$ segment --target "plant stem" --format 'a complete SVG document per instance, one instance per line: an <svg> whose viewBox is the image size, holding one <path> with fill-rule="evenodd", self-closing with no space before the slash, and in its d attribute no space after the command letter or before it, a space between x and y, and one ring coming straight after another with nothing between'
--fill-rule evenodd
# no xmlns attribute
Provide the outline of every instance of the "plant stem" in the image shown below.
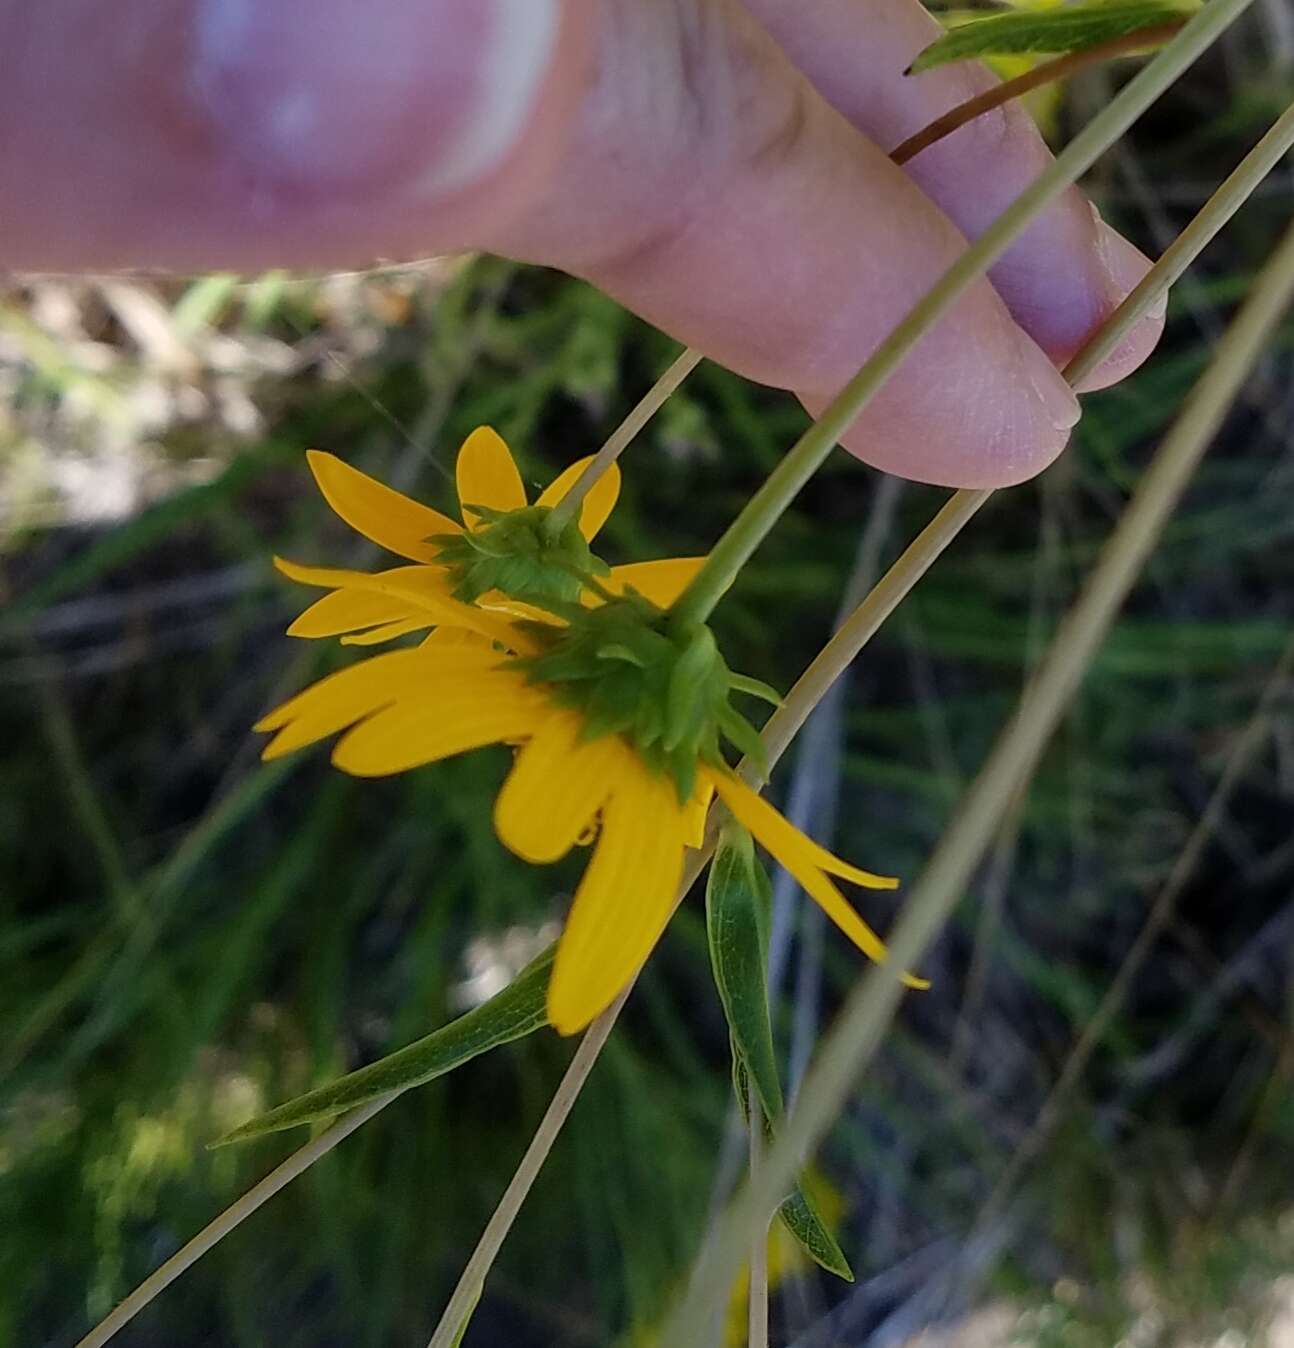
<svg viewBox="0 0 1294 1348"><path fill-rule="evenodd" d="M428 1344L428 1348L451 1348L503 1243L544 1162L632 990L632 981L605 1012L592 1022L583 1037L535 1133L459 1279ZM680 885L679 901L696 881L713 851L718 829L708 829L704 847L691 855Z"/></svg>
<svg viewBox="0 0 1294 1348"><path fill-rule="evenodd" d="M1159 23L1047 61L1016 77L996 85L956 106L901 143L889 156L895 164L901 165L969 122L989 111L1046 84L1071 76L1081 69L1161 44L1176 34L1187 21L1182 19Z"/></svg>
<svg viewBox="0 0 1294 1348"><path fill-rule="evenodd" d="M750 1226L749 1280L748 1289L748 1348L769 1348L768 1221L766 1212L760 1212ZM763 1107L753 1085L749 1085L747 1102L749 1143L749 1172L752 1187L757 1187L761 1176L764 1141L764 1120Z"/></svg>
<svg viewBox="0 0 1294 1348"><path fill-rule="evenodd" d="M1153 60L1131 80L1038 177L949 268L884 341L817 420L796 443L717 542L700 571L671 609L678 627L705 621L739 571L846 431L920 339L993 264L1051 201L1070 185L1136 120L1253 0L1211 0Z"/></svg>
<svg viewBox="0 0 1294 1348"><path fill-rule="evenodd" d="M601 476L618 458L644 426L703 359L702 353L693 348L685 348L663 373L602 446L566 495L552 510L547 527L553 535L558 534L575 516L586 495Z"/></svg>
<svg viewBox="0 0 1294 1348"><path fill-rule="evenodd" d="M918 880L891 937L891 961L870 971L852 994L821 1047L793 1113L769 1149L759 1186L747 1186L729 1208L709 1252L709 1264L664 1328L661 1342L692 1348L716 1298L739 1267L750 1221L782 1192L843 1105L857 1075L873 1056L902 994L896 971L916 966L925 947L952 910L1015 793L1023 787L1224 416L1294 294L1294 229L1292 225L1218 347L1214 360L1189 397L1032 681Z"/></svg>
<svg viewBox="0 0 1294 1348"><path fill-rule="evenodd" d="M250 1215L340 1142L368 1121L395 1099L402 1091L392 1091L371 1101L343 1118L290 1156L161 1265L88 1334L77 1343L76 1348L101 1348L155 1297Z"/></svg>

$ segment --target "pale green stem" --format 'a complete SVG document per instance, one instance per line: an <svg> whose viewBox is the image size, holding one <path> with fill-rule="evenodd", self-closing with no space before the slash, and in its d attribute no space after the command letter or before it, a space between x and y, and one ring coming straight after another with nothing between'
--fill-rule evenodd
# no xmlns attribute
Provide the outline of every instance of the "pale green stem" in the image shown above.
<svg viewBox="0 0 1294 1348"><path fill-rule="evenodd" d="M87 1335L78 1342L75 1348L101 1348L155 1297L250 1215L340 1142L372 1118L403 1092L392 1091L371 1101L343 1118L295 1152L222 1213L156 1270Z"/></svg>
<svg viewBox="0 0 1294 1348"><path fill-rule="evenodd" d="M554 536L573 520L585 497L597 481L619 457L650 419L703 359L702 353L693 348L685 348L659 378L598 451L571 489L553 509L546 526Z"/></svg>
<svg viewBox="0 0 1294 1348"><path fill-rule="evenodd" d="M757 1214L750 1228L749 1280L748 1291L748 1348L769 1348L768 1215L766 1210ZM752 1084L748 1086L749 1175L752 1188L760 1183L764 1146L763 1106Z"/></svg>
<svg viewBox="0 0 1294 1348"><path fill-rule="evenodd" d="M821 1047L787 1124L770 1146L758 1186L747 1185L723 1217L705 1264L661 1334L661 1341L679 1348L694 1348L714 1304L740 1265L750 1221L788 1187L805 1158L844 1105L854 1081L875 1053L902 994L896 971L917 965L929 941L948 918L1015 793L1023 787L1224 416L1294 295L1294 229L1292 225L1275 254L1256 281L1250 296L1218 346L1214 361L1195 387L1143 479L1079 599L1061 627L1046 656L914 888L891 938L890 962L871 971L852 994Z"/></svg>
<svg viewBox="0 0 1294 1348"><path fill-rule="evenodd" d="M953 264L901 322L777 466L718 541L700 571L672 608L678 626L705 621L742 567L846 431L920 339L993 264L1051 201L1068 187L1199 57L1252 0L1210 0L1166 47L1070 143L1053 162Z"/></svg>

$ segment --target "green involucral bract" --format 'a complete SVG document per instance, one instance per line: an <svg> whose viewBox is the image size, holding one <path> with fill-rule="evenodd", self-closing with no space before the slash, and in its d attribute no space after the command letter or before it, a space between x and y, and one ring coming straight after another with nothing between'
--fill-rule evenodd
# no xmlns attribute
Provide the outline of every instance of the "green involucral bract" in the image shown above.
<svg viewBox="0 0 1294 1348"><path fill-rule="evenodd" d="M555 697L582 712L589 738L618 732L631 741L645 760L669 774L683 803L693 796L698 761L722 766L721 741L726 740L758 764L763 764L762 744L754 728L731 706L732 676L708 627L700 623L677 631L667 620L667 614L633 591L593 608L550 600L544 605L567 622L564 628L542 623L527 623L527 630L542 642L544 650L519 662L533 680L551 687Z"/></svg>
<svg viewBox="0 0 1294 1348"><path fill-rule="evenodd" d="M609 574L609 567L592 553L575 520L553 534L548 526L552 511L546 506L532 506L508 512L464 503L464 514L478 517L483 525L454 535L439 535L430 540L439 546L438 563L448 566L455 578L454 597L469 604L494 589L522 601L544 606L550 600L575 603L592 578Z"/></svg>

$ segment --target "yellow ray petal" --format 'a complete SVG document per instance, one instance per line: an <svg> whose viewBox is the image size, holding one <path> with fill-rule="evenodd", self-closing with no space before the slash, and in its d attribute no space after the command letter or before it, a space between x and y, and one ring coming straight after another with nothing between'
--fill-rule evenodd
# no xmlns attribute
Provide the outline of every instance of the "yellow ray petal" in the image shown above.
<svg viewBox="0 0 1294 1348"><path fill-rule="evenodd" d="M441 567L423 564L401 566L377 572L368 572L350 568L318 567L301 564L276 555L273 564L284 575L297 583L333 589L359 590L401 596L410 602L423 606L440 606L457 604L452 597L452 584L447 571Z"/></svg>
<svg viewBox="0 0 1294 1348"><path fill-rule="evenodd" d="M421 685L437 661L421 651L402 650L386 653L340 670L321 679L268 713L253 728L259 732L281 732L264 748L262 757L271 759L330 735L395 700L406 692ZM488 667L483 657L477 661L481 668Z"/></svg>
<svg viewBox="0 0 1294 1348"><path fill-rule="evenodd" d="M607 589L618 594L631 587L660 608L668 608L690 583L705 562L703 557L662 559L613 567L610 576L603 582ZM589 596L592 604L602 602L595 596Z"/></svg>
<svg viewBox="0 0 1294 1348"><path fill-rule="evenodd" d="M342 589L328 594L311 605L294 620L287 630L287 635L304 638L318 638L334 636L395 621L408 616L409 602L396 597L365 590Z"/></svg>
<svg viewBox="0 0 1294 1348"><path fill-rule="evenodd" d="M828 876L814 866L802 864L803 857L793 858L795 866L786 858L778 856L778 860L782 862L827 915L861 951L876 963L885 963L888 958L888 948L865 921L861 918ZM930 988L930 981L905 972L900 975L901 982L909 988L923 990Z"/></svg>
<svg viewBox="0 0 1294 1348"><path fill-rule="evenodd" d="M620 491L621 477L618 465L613 463L599 478L582 501L580 509L579 529L586 541L591 541L598 533L614 508ZM593 456L588 456L570 465L541 493L536 504L551 508L564 498L592 460Z"/></svg>
<svg viewBox="0 0 1294 1348"><path fill-rule="evenodd" d="M611 794L602 812L602 825L592 858L576 894L559 946L547 997L549 1020L560 1034L573 1034L586 1026L614 1000L652 950L674 908L683 861L683 817L672 782L647 770L627 748Z"/></svg>
<svg viewBox="0 0 1294 1348"><path fill-rule="evenodd" d="M465 524L472 530L480 528L483 522L466 510L465 506L480 505L496 510L507 511L524 508L527 504L526 492L519 472L506 443L492 427L482 426L473 431L464 442L459 452L456 467L457 490Z"/></svg>
<svg viewBox="0 0 1294 1348"><path fill-rule="evenodd" d="M386 623L366 631L353 633L341 637L340 645L364 647L384 643L426 628L430 625L431 620L428 615L424 614L416 617L402 619Z"/></svg>
<svg viewBox="0 0 1294 1348"><path fill-rule="evenodd" d="M556 626L563 626L567 625L565 620L537 606L518 600L512 599L499 590L491 590L478 598L474 603L479 607L517 619L533 622L541 622Z"/></svg>
<svg viewBox="0 0 1294 1348"><path fill-rule="evenodd" d="M467 679L433 680L367 719L346 734L335 747L331 760L339 769L358 776L383 776L407 770L472 749L525 737L540 723L549 707L540 693L515 674L483 671Z"/></svg>
<svg viewBox="0 0 1294 1348"><path fill-rule="evenodd" d="M816 843L787 820L761 796L752 790L732 773L715 770L705 770L720 796L736 818L788 869L798 876L799 872L786 857L799 857L798 866L808 865L872 889L893 889L898 887L898 879L871 873L850 865Z"/></svg>
<svg viewBox="0 0 1294 1348"><path fill-rule="evenodd" d="M715 771L709 773L717 792L732 813L777 860L789 871L832 920L869 958L878 963L887 962L888 950L884 943L856 912L826 874L817 858L824 854L839 866L844 865L804 835L757 795L732 775ZM900 980L911 989L927 989L929 981L904 972ZM763 808L751 809L752 802Z"/></svg>
<svg viewBox="0 0 1294 1348"><path fill-rule="evenodd" d="M515 854L532 863L550 863L565 855L585 831L612 788L615 774L623 763L625 748L616 736L604 736L591 741L581 741L583 722L579 714L559 708L553 711L519 753L514 766L495 802L494 825L500 839Z"/></svg>
<svg viewBox="0 0 1294 1348"><path fill-rule="evenodd" d="M713 783L703 777L698 777L696 787L684 810L685 830L685 841L688 847L698 848L702 845L709 808L714 794Z"/></svg>
<svg viewBox="0 0 1294 1348"><path fill-rule="evenodd" d="M435 559L437 547L425 541L431 536L461 532L461 526L446 516L407 497L328 453L312 450L307 452L308 462L321 492L334 512L360 533L388 550L416 561L428 562Z"/></svg>
<svg viewBox="0 0 1294 1348"><path fill-rule="evenodd" d="M508 648L533 653L537 644L503 618L452 598L447 573L441 568L430 566L407 566L376 573L340 568L309 567L275 556L274 565L289 578L302 584L369 591L402 599L411 605L410 611L426 611L435 623L467 628Z"/></svg>

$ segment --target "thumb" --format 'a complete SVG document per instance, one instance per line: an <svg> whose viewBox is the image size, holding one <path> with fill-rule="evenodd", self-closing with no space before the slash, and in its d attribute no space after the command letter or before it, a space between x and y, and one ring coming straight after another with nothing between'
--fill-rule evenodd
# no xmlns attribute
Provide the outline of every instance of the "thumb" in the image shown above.
<svg viewBox="0 0 1294 1348"><path fill-rule="evenodd" d="M0 0L0 44L8 55L0 103L0 264L17 269L322 267L489 244L542 187L578 94L589 53L592 0L399 0L367 5L348 0L166 0L124 7L83 0L46 5Z"/></svg>

